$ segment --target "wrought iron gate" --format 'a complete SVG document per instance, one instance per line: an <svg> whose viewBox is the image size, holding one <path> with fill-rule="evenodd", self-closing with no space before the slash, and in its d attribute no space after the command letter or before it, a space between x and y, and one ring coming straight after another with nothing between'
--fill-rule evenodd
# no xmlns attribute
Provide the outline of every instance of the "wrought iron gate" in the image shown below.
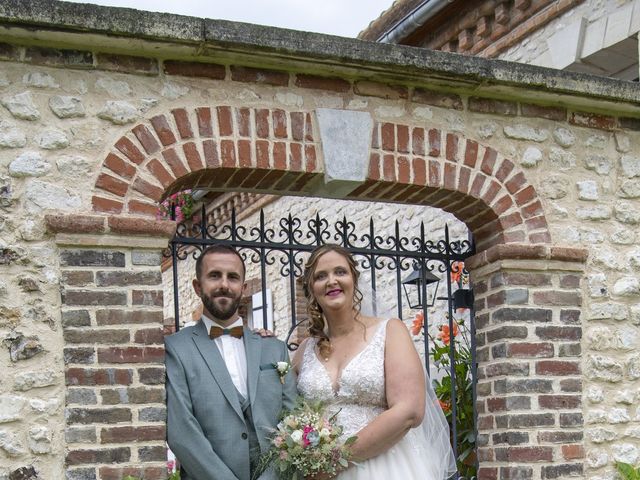
<svg viewBox="0 0 640 480"><path fill-rule="evenodd" d="M451 241L446 226L444 239L434 241L427 239L424 223L415 236L405 236L398 221L394 226L394 234L384 237L378 234L372 218L367 232L357 232L355 224L344 217L333 225L318 215L305 222L290 215L275 222L267 222L261 209L258 225L249 227L239 224L234 208L226 221L216 223L203 206L199 215L195 215L193 221L181 222L164 256L171 258L173 271L174 311L176 332L180 327L178 288L178 262L190 256L195 259L208 245L221 244L234 246L242 254L247 264L259 265L262 297L262 317L266 329L267 313L267 268L279 268L279 276L288 279L290 314L290 327L287 343L292 351L299 345L290 337L298 325L306 320L306 316L296 308L296 299L302 293L296 282L301 277L306 256L317 246L326 243L338 243L351 252L359 263L361 272L369 272L372 293L376 293L377 278L384 274L394 276L397 302L397 315L401 320L408 309L420 309L414 321L414 334L423 333L425 366L429 372L430 356L434 357L436 366L445 373L441 382L436 381L438 398L448 398L450 402L442 402L450 423L456 458L466 455L463 476L469 477L476 474L474 450L476 436L475 419L476 380L475 333L473 318L473 295L469 284L464 285L468 275L464 268L464 260L475 253L472 239ZM428 311L438 301L446 319L438 335L439 341L430 332ZM468 321L460 322L455 318L454 311L465 308L468 312ZM464 336L467 346L454 339L463 326L468 334ZM441 280L446 286L446 292L439 296L436 292ZM418 300L418 304L410 303L410 289ZM461 424L460 415L473 416ZM466 395L463 412L460 408L462 395ZM463 433L460 425L468 425ZM374 315L376 303L374 297L373 306Z"/></svg>

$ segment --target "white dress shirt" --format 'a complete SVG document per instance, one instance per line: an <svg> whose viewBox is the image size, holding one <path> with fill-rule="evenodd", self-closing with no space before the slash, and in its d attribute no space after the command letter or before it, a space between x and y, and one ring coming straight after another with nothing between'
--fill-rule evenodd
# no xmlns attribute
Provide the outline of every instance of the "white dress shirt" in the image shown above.
<svg viewBox="0 0 640 480"><path fill-rule="evenodd" d="M244 398L247 398L247 366L245 349L243 339L234 337L230 335L222 335L213 340L223 358L232 381L235 387ZM212 326L216 326L229 329L238 326L243 326L243 321L240 316L232 325L225 327L210 319L203 314L202 319L208 333Z"/></svg>

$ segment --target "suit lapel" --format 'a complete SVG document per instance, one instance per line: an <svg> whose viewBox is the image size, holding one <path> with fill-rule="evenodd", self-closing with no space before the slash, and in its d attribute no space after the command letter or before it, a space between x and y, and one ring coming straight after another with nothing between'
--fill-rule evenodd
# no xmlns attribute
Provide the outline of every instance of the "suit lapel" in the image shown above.
<svg viewBox="0 0 640 480"><path fill-rule="evenodd" d="M242 418L244 418L241 409L237 392L219 350L213 341L209 337L204 322L200 321L193 330L193 340L196 346L225 397L236 413Z"/></svg>
<svg viewBox="0 0 640 480"><path fill-rule="evenodd" d="M255 402L260 364L262 344L259 335L252 332L247 328L245 326L243 338L247 362L247 374L248 392L252 407Z"/></svg>

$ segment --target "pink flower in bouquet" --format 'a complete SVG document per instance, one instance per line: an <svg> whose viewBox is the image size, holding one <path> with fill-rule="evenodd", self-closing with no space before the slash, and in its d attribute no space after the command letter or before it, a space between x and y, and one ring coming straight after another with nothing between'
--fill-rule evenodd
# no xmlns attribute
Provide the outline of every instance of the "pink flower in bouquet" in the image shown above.
<svg viewBox="0 0 640 480"><path fill-rule="evenodd" d="M280 450L279 456L280 460L286 461L288 458L288 452L284 450L282 450L281 452Z"/></svg>
<svg viewBox="0 0 640 480"><path fill-rule="evenodd" d="M172 473L175 469L176 465L175 460L168 460L167 463L167 468L169 473Z"/></svg>
<svg viewBox="0 0 640 480"><path fill-rule="evenodd" d="M283 445L284 441L284 439L280 436L276 436L273 441L274 446L275 446L279 448Z"/></svg>

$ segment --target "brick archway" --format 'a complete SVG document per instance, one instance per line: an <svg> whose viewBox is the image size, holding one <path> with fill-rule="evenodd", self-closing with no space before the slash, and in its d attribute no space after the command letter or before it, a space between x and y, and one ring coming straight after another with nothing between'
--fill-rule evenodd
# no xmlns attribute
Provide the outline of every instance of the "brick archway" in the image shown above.
<svg viewBox="0 0 640 480"><path fill-rule="evenodd" d="M313 113L278 109L235 107L225 105L173 109L170 113L157 115L137 125L119 139L105 158L95 185L92 202L94 212L155 216L157 203L166 195L180 189L198 187L257 190L266 192L298 194L306 192L313 179L323 174L322 149ZM345 197L352 199L400 202L433 206L452 213L470 227L481 250L497 244L510 243L546 244L551 240L542 205L534 188L515 164L492 148L456 133L429 127L375 122L373 130L367 179Z"/></svg>

